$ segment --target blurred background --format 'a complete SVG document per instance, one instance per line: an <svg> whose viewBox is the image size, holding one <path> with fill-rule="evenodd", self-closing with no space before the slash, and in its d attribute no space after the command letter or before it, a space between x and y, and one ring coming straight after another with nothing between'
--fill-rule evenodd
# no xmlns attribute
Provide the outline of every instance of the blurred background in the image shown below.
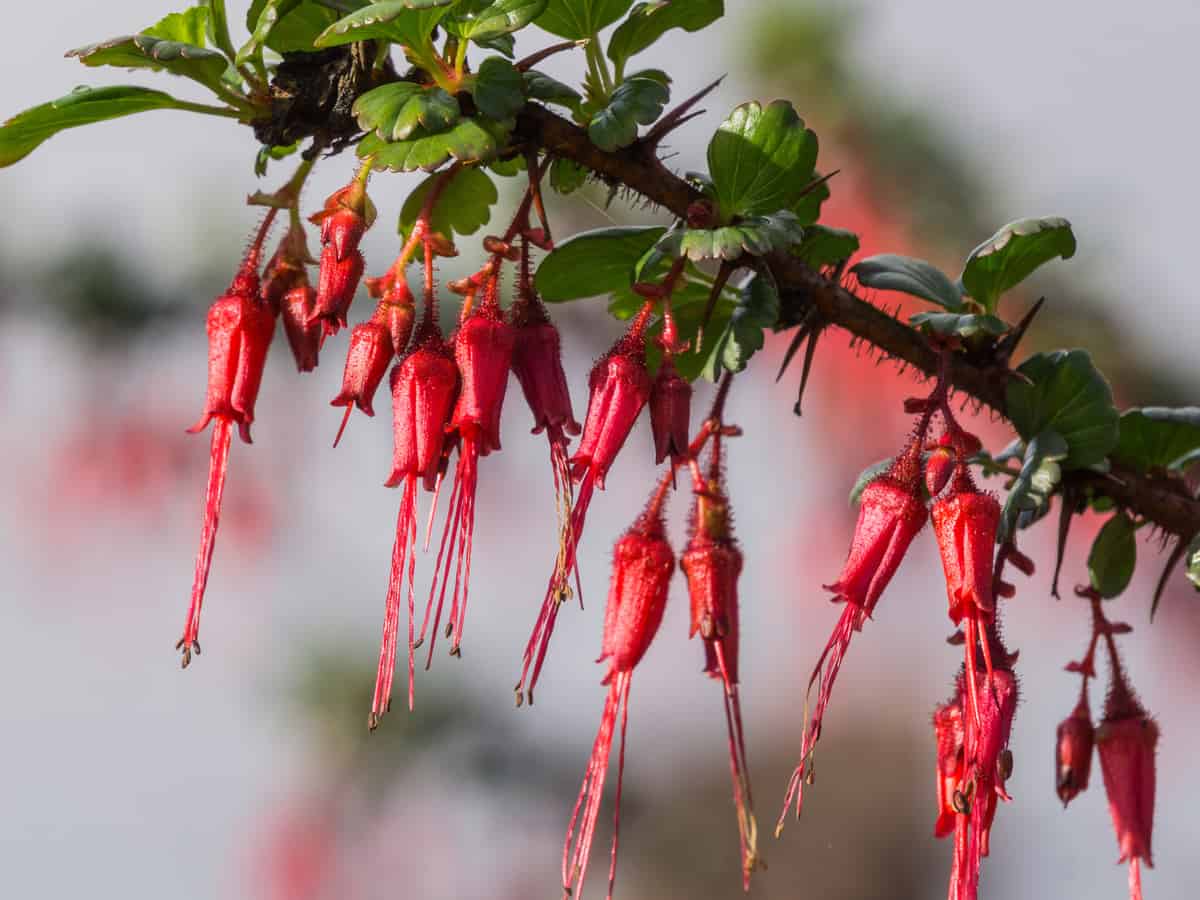
<svg viewBox="0 0 1200 900"><path fill-rule="evenodd" d="M611 542L636 514L653 480L648 429L640 423L592 510L580 561L589 607L564 609L534 708L512 709L512 686L555 550L553 492L543 439L531 437L521 392L511 387L501 452L482 464L472 609L461 661L442 654L418 677L416 713L394 712L370 738L366 728L398 494L379 487L390 469L390 414L353 418L342 446L332 451L345 338L329 343L316 373L298 378L281 338L271 353L252 447L236 444L204 619L203 656L184 674L173 649L188 601L207 459L207 438L184 435L203 402L206 306L227 284L258 214L241 203L246 193L283 182L288 162L255 181L251 132L222 121L161 112L60 135L0 178L0 629L4 716L0 880L5 896L149 898L517 898L558 896L560 845L604 701L596 659ZM1119 404L1196 402L1200 368L1190 339L1200 325L1189 282L1196 191L1194 95L1200 12L1192 2L1070 4L1014 0L999 8L918 0L762 3L728 3L727 19L697 36L674 32L641 61L670 70L678 99L726 73L703 118L674 136L672 166L702 169L707 136L738 101L789 97L821 137L820 170L839 169L822 221L859 232L864 252L921 254L956 274L962 257L1003 223L1027 215L1064 215L1074 223L1080 252L1039 272L1021 303L1048 297L1025 350L1086 345L1113 380ZM798 371L773 381L787 338L777 337L734 387L729 414L747 433L728 448L730 489L744 552L742 674L750 760L768 870L755 876L751 897L902 898L942 896L952 847L936 840L931 708L947 696L962 653L943 642L950 631L933 540L921 538L842 671L802 821L769 838L800 742L804 684L838 613L819 586L836 576L854 524L846 493L861 468L895 451L909 424L898 404L914 387L831 332L821 341L802 419L792 415ZM687 640L687 599L678 577L662 629L633 681L618 890L622 898L717 898L741 893L719 686L702 676L702 647ZM982 889L987 898L1126 896L1100 778L1064 813L1053 792L1054 727L1073 707L1078 681L1061 670L1088 639L1084 602L1048 596L1055 516L1025 534L1039 571L1006 606L1007 641L1020 652L1022 702L1013 731L1013 802L999 810ZM1123 644L1133 681L1161 726L1154 869L1144 874L1147 898L1199 897L1200 789L1188 763L1200 742L1200 604L1181 575L1170 586L1153 627L1146 621L1159 546L1145 542L1138 579L1109 612L1137 626ZM83 71L63 50L147 26L168 11L159 0L65 1L10 9L0 116L63 94L77 83L154 82L134 74ZM577 415L582 417L588 366L620 330L597 300L558 310ZM550 209L556 233L647 218L594 185ZM382 217L364 241L369 273L379 274L397 250L390 223L416 179L389 175L371 184ZM304 203L312 210L353 172L349 154L320 163ZM1075 527L1063 583L1081 582L1094 521ZM601 896L610 820L605 805L588 895ZM545 69L578 81L583 61L558 56ZM977 421L995 451L1010 439L1003 426ZM495 212L505 222L518 192L513 178ZM686 509L681 497L672 512L677 550Z"/></svg>

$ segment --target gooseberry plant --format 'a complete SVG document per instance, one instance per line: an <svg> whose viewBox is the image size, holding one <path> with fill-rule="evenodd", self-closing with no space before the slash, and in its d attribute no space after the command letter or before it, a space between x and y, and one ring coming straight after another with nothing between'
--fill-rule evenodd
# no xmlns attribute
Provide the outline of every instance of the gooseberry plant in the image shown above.
<svg viewBox="0 0 1200 900"><path fill-rule="evenodd" d="M428 643L427 668L440 632L461 652L470 587L477 483L485 457L501 449L499 425L510 371L515 375L548 449L557 498L558 544L521 664L515 700L531 704L558 617L585 580L576 561L590 506L645 407L661 474L633 523L617 541L600 648L609 696L562 850L563 897L582 892L618 726L620 745L608 892L614 886L626 723L632 674L658 631L676 567L682 570L707 673L722 687L744 885L761 862L738 689L738 581L745 557L734 535L725 473L729 442L742 432L724 413L731 386L773 332L791 332L784 370L802 349L801 393L819 340L836 328L930 377L929 393L904 401L916 421L895 457L868 466L851 493L860 510L845 566L827 589L844 608L809 683L799 756L776 832L813 778L818 741L838 671L911 545L931 518L961 657L953 696L932 714L937 765L935 833L953 839L949 897L973 899L1013 760L1008 745L1018 698L1017 656L1000 637L1000 602L1015 594L1010 569L1029 576L1034 564L1017 546L1025 530L1058 508L1058 570L1071 522L1087 510L1107 516L1087 560L1090 639L1085 657L1067 666L1083 678L1079 701L1056 735L1056 791L1065 804L1087 786L1093 750L1099 753L1112 818L1133 897L1141 896L1140 861L1150 864L1158 726L1134 695L1114 642L1131 627L1108 621L1103 604L1132 583L1140 529L1156 531L1170 550L1148 610L1152 616L1176 567L1200 588L1200 500L1185 473L1200 457L1200 408L1115 409L1110 387L1085 349L1065 349L1012 361L1043 300L1015 322L1005 296L1040 266L1075 254L1076 234L1062 217L1024 219L1004 226L969 254L957 279L918 259L888 254L857 260L858 237L820 221L832 184L818 170L818 138L787 100L739 104L709 139L706 171L678 176L659 159L663 138L692 119L714 84L672 106L672 75L637 60L669 31L697 32L722 18L722 0L253 0L238 43L224 0L206 0L139 31L69 52L86 66L152 70L195 81L214 96L201 104L141 86L86 87L16 115L0 127L0 165L11 166L59 131L161 108L210 115L252 128L261 146L252 169L261 178L290 156L296 167L277 189L249 195L265 214L228 287L208 312L209 373L199 431L212 424L210 472L191 600L179 648L185 668L195 655L234 427L248 444L257 395L278 319L300 372L311 371L337 341L368 268L358 244L380 216L368 193L370 181L390 172L428 172L398 212L397 257L364 282L376 308L350 330L342 389L332 404L374 416L374 397L391 367L394 455L388 486L402 488L370 728L390 709L403 606L407 606L407 702L413 707L416 652ZM575 418L551 306L606 295L612 315L630 324L588 374L589 399L582 426ZM662 224L553 236L542 192L570 195L590 179L643 198L662 210ZM438 261L493 221L500 179L517 179L524 194L507 225L489 229L479 270L444 287L461 298L455 322L439 322ZM320 257L311 256L301 204L305 182L316 164L346 167L349 181L308 217L319 229ZM958 421L962 403L986 407L1012 424L1014 440L993 452ZM677 560L662 514L670 495L690 488L692 511L686 548ZM431 495L423 543L433 561L431 586L420 616L415 594L420 493ZM931 305L902 322L868 301L862 289L900 291ZM1101 723L1093 726L1087 691L1102 640L1112 678ZM543 59L562 52L582 55L583 81L571 86L538 70ZM718 385L706 415L692 415L693 382ZM515 43L541 30L557 39L520 58ZM505 308L499 281L506 265L515 271L514 296ZM446 476L451 476L439 540L430 544ZM272 251L268 237L281 215L287 226ZM978 485L992 478L1003 500Z"/></svg>

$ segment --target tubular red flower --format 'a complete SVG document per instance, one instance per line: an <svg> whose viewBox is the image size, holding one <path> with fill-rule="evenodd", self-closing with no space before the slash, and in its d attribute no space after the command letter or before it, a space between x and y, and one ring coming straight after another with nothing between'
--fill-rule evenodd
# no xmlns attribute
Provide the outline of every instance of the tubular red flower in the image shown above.
<svg viewBox="0 0 1200 900"><path fill-rule="evenodd" d="M523 695L522 687L528 674L528 688L523 692L531 699L545 658L561 604L569 593L569 583L573 574L577 587L580 581L577 565L577 546L582 537L588 511L595 487L603 490L605 477L648 399L651 385L645 362L645 331L653 306L648 303L638 315L628 330L594 366L589 376L589 402L581 439L575 454L570 460L570 476L580 483L566 532L566 546L559 549L542 604L525 652L521 679L516 688L518 705Z"/></svg>
<svg viewBox="0 0 1200 900"><path fill-rule="evenodd" d="M183 634L175 646L182 651L182 664L186 668L193 653L200 654L198 636L201 611L214 548L227 469L232 425L236 424L244 442L251 443L250 427L254 420L255 403L274 329L274 317L271 307L261 296L257 269L261 245L271 221L268 217L227 292L215 301L208 312L207 327L209 346L208 375L205 406L199 421L188 430L196 434L215 419L210 449L210 464L200 545L197 557L190 603Z"/></svg>
<svg viewBox="0 0 1200 900"><path fill-rule="evenodd" d="M334 442L335 448L340 441L352 410L356 406L368 416L374 416L373 405L374 395L386 372L393 355L393 346L390 332L383 319L386 314L378 311L372 319L355 326L351 334L344 372L341 392L331 401L331 405L347 407Z"/></svg>
<svg viewBox="0 0 1200 900"><path fill-rule="evenodd" d="M625 735L632 670L643 657L662 620L676 559L665 536L662 508L669 479L661 481L647 507L616 544L599 662L607 660L610 665L602 681L610 688L583 783L571 815L563 850L562 875L564 897L581 897L603 793L617 718L622 721L608 894L611 900L617 862L621 792L623 779Z"/></svg>
<svg viewBox="0 0 1200 900"><path fill-rule="evenodd" d="M936 708L933 717L937 755L936 779L938 815L934 828L935 838L944 838L955 831L958 809L955 796L963 777L965 733L963 723L961 698L956 698Z"/></svg>
<svg viewBox="0 0 1200 900"><path fill-rule="evenodd" d="M1056 792L1064 807L1088 786L1095 740L1095 732L1086 698L1082 696L1074 711L1058 725L1056 733Z"/></svg>
<svg viewBox="0 0 1200 900"><path fill-rule="evenodd" d="M805 727L800 760L789 783L784 808L776 825L776 833L781 832L788 809L794 798L798 816L802 807L804 781L811 777L812 755L820 736L823 719L837 676L853 635L871 615L883 591L897 570L911 542L923 527L928 515L919 491L919 446L913 442L897 459L888 471L867 485L860 498L860 512L846 562L838 579L824 588L835 593L834 601L844 601L846 605L810 677L808 692L819 682L818 695L812 717Z"/></svg>
<svg viewBox="0 0 1200 900"><path fill-rule="evenodd" d="M328 244L322 249L318 287L313 313L309 321L321 321L327 335L335 334L346 325L348 312L364 270L364 260L361 253L356 250L339 260L332 245Z"/></svg>
<svg viewBox="0 0 1200 900"><path fill-rule="evenodd" d="M948 594L950 619L958 625L964 617L974 614L981 620L987 621L995 613L992 586L995 539L1001 512L999 504L991 495L979 492L966 482L953 486L950 494L934 503L932 513L934 528L943 564Z"/></svg>
<svg viewBox="0 0 1200 900"><path fill-rule="evenodd" d="M751 874L758 863L757 833L740 706L738 667L739 618L738 581L744 560L732 532L731 514L721 464L719 435L714 437L707 477L694 483L695 504L692 513L690 542L679 564L687 579L691 613L689 638L701 635L705 654L705 673L722 681L735 809L737 813L744 889L748 890Z"/></svg>
<svg viewBox="0 0 1200 900"><path fill-rule="evenodd" d="M1157 725L1147 713L1128 684L1113 638L1114 634L1130 630L1126 627L1108 623L1102 633L1109 652L1111 680L1103 716L1095 735L1109 808L1120 851L1119 862L1128 862L1131 900L1141 900L1140 860L1153 867L1152 840L1156 785L1155 755L1159 734Z"/></svg>
<svg viewBox="0 0 1200 900"><path fill-rule="evenodd" d="M661 464L669 455L673 461L680 461L686 454L688 449L692 387L688 381L679 375L670 354L665 354L651 389L649 400L650 422L654 443L656 464Z"/></svg>
<svg viewBox="0 0 1200 900"><path fill-rule="evenodd" d="M454 570L454 585L446 631L451 641L450 654L459 655L469 593L479 458L500 449L500 419L515 338L512 327L505 322L498 306L497 282L494 277L489 284L484 302L463 320L454 340L455 356L461 381L461 388L449 426L461 443L448 512L435 568L435 576L421 630L421 641L425 635L436 594L437 603L427 665L431 662L452 566Z"/></svg>
<svg viewBox="0 0 1200 900"><path fill-rule="evenodd" d="M430 492L439 484L444 446L447 442L446 427L458 389L458 373L449 348L427 310L426 319L416 335L415 349L393 367L390 378L393 406L393 465L386 487L404 486L398 517L385 610L380 656L369 726L374 729L383 714L389 709L398 637L399 609L406 557L408 561L408 703L411 711L414 699L414 655L417 645L414 623L414 594L416 522L416 488L419 479Z"/></svg>
<svg viewBox="0 0 1200 900"><path fill-rule="evenodd" d="M290 289L283 297L281 304L281 316L285 333L299 372L306 372L314 370L318 364L319 352L324 340L324 330L320 322L313 319L313 311L315 307L316 291L306 283Z"/></svg>

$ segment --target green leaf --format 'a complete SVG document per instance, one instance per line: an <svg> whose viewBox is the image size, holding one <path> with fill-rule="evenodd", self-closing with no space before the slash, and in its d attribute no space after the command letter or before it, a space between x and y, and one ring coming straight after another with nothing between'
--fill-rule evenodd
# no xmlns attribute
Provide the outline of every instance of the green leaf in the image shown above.
<svg viewBox="0 0 1200 900"><path fill-rule="evenodd" d="M436 134L431 134L419 127L413 131L408 139L389 143L382 141L377 134L370 134L358 144L357 154L360 158L373 157L375 170L406 171L421 170L432 171L452 157L462 162L485 162L492 158L507 141L510 125L485 119L467 118L459 121L449 130Z"/></svg>
<svg viewBox="0 0 1200 900"><path fill-rule="evenodd" d="M942 337L957 336L969 340L979 335L985 335L991 338L999 337L1009 330L1007 324L995 316L984 314L963 314L947 312L921 312L910 317L910 324L927 334Z"/></svg>
<svg viewBox="0 0 1200 900"><path fill-rule="evenodd" d="M588 178L589 170L571 160L563 158L557 158L552 162L549 173L550 185L557 192L564 195L571 193L583 185Z"/></svg>
<svg viewBox="0 0 1200 900"><path fill-rule="evenodd" d="M394 41L408 47L419 47L424 45L435 27L446 13L455 0L383 0L349 13L325 30L316 40L316 47L326 48L359 41L378 39Z"/></svg>
<svg viewBox="0 0 1200 900"><path fill-rule="evenodd" d="M566 107L573 110L577 109L582 99L581 95L574 89L560 81L536 70L531 69L522 73L524 81L524 91L529 98Z"/></svg>
<svg viewBox="0 0 1200 900"><path fill-rule="evenodd" d="M801 199L803 189L812 182L818 150L817 138L787 101L776 100L764 108L754 100L736 107L710 141L707 152L709 173L714 185L722 220L727 221L735 215L772 213L782 209L789 209Z"/></svg>
<svg viewBox="0 0 1200 900"><path fill-rule="evenodd" d="M231 40L226 9L225 0L203 0L209 12L208 21L208 35L212 44L220 50L231 60L236 56Z"/></svg>
<svg viewBox="0 0 1200 900"><path fill-rule="evenodd" d="M860 247L858 235L847 230L812 224L803 227L803 237L799 244L792 249L793 253L813 269L837 265L849 259Z"/></svg>
<svg viewBox="0 0 1200 900"><path fill-rule="evenodd" d="M496 186L484 171L476 166L459 170L444 188L432 210L432 229L451 239L456 235L471 235L489 221L491 207L499 200ZM406 240L431 188L440 174L428 177L410 193L403 206L399 220L399 233Z"/></svg>
<svg viewBox="0 0 1200 900"><path fill-rule="evenodd" d="M1076 242L1070 223L1065 218L1051 217L1038 219L1024 219L1006 225L990 238L974 249L968 257L961 277L966 293L983 305L987 312L993 312L1001 295L1022 281L1043 264L1057 257L1068 259L1075 254Z"/></svg>
<svg viewBox="0 0 1200 900"><path fill-rule="evenodd" d="M519 154L508 159L501 160L499 159L491 161L487 165L488 169L494 173L502 177L513 177L527 170L526 162L524 157Z"/></svg>
<svg viewBox="0 0 1200 900"><path fill-rule="evenodd" d="M248 27L251 31L250 39L237 51L235 62L240 65L260 55L262 47L266 45L273 29L280 19L299 5L300 0L265 0L251 29L249 17L260 4L255 3L248 14Z"/></svg>
<svg viewBox="0 0 1200 900"><path fill-rule="evenodd" d="M793 213L787 211L781 211L769 216L751 216L743 219L736 225L723 226L713 229L687 229L680 234L678 251L694 261L705 259L719 259L732 262L745 253L755 256L762 256L777 250L785 250L799 243L804 235Z"/></svg>
<svg viewBox="0 0 1200 900"><path fill-rule="evenodd" d="M816 223L819 219L823 203L832 195L827 181L817 181L821 177L814 171L813 176L815 183L813 187L805 192L792 207L802 225L806 226Z"/></svg>
<svg viewBox="0 0 1200 900"><path fill-rule="evenodd" d="M750 357L764 346L764 330L776 325L780 314L780 301L777 287L768 270L762 269L751 278L741 291L738 303L707 360L702 374L715 383L723 369L736 373L744 370Z"/></svg>
<svg viewBox="0 0 1200 900"><path fill-rule="evenodd" d="M963 308L960 290L943 272L924 260L895 254L880 254L861 261L850 270L862 285L869 288L904 292L936 304L953 313Z"/></svg>
<svg viewBox="0 0 1200 900"><path fill-rule="evenodd" d="M459 121L461 114L457 99L439 87L433 86L426 87L409 82L399 81L378 87L360 96L353 106L353 112L362 131L372 131L381 139L388 142L407 140L419 129L426 135L434 135L445 131Z"/></svg>
<svg viewBox="0 0 1200 900"><path fill-rule="evenodd" d="M303 2L299 6L282 16L270 32L266 44L271 49L280 54L296 52L314 52L316 39L338 19L337 12L316 2Z"/></svg>
<svg viewBox="0 0 1200 900"><path fill-rule="evenodd" d="M621 72L629 58L654 44L667 30L680 28L688 32L695 32L707 26L724 14L724 0L657 0L657 2L643 2L635 5L624 22L614 31L609 41L607 54Z"/></svg>
<svg viewBox="0 0 1200 900"><path fill-rule="evenodd" d="M269 160L279 160L287 157L299 150L302 141L297 141L291 145L281 146L261 146L257 155L254 168L256 176L263 177L267 172Z"/></svg>
<svg viewBox="0 0 1200 900"><path fill-rule="evenodd" d="M181 12L168 14L153 26L144 30L142 33L163 40L192 45L196 47L205 47L208 36L208 24L210 11L207 6L200 5Z"/></svg>
<svg viewBox="0 0 1200 900"><path fill-rule="evenodd" d="M547 0L496 0L476 11L457 16L446 23L448 30L462 38L478 42L491 40L524 28L546 9Z"/></svg>
<svg viewBox="0 0 1200 900"><path fill-rule="evenodd" d="M524 83L521 73L509 62L499 57L489 57L482 62L475 77L472 92L476 105L482 113L494 119L501 120L514 117L524 104L525 100L523 92Z"/></svg>
<svg viewBox="0 0 1200 900"><path fill-rule="evenodd" d="M610 152L633 143L638 138L638 125L646 125L656 121L670 97L669 89L657 80L636 74L627 79L618 86L609 99L607 106L596 113L588 124L588 134L593 144L603 150Z"/></svg>
<svg viewBox="0 0 1200 900"><path fill-rule="evenodd" d="M544 301L559 302L595 296L626 288L632 283L634 268L638 261L666 231L662 226L647 227L613 227L579 233L558 244L555 250L544 258L536 273L536 286Z"/></svg>
<svg viewBox="0 0 1200 900"><path fill-rule="evenodd" d="M869 484L888 471L894 463L894 456L879 461L867 467L858 475L849 495L849 501L851 505L859 505L862 493Z"/></svg>
<svg viewBox="0 0 1200 900"><path fill-rule="evenodd" d="M179 100L163 92L135 86L109 86L96 88L80 87L60 99L31 108L6 121L0 128L0 167L9 166L23 158L48 138L63 130L156 109L195 109L194 105Z"/></svg>
<svg viewBox="0 0 1200 900"><path fill-rule="evenodd" d="M1068 443L1058 432L1049 429L1040 433L1029 442L1025 449L1021 471L1011 487L1003 508L998 540L1002 542L1010 537L1019 524L1023 527L1045 514L1049 509L1050 498L1061 479L1061 463L1069 453Z"/></svg>
<svg viewBox="0 0 1200 900"><path fill-rule="evenodd" d="M1169 408L1148 407L1128 410L1120 418L1118 443L1112 455L1116 459L1144 472L1152 468L1179 469L1193 461L1200 446L1200 407Z"/></svg>
<svg viewBox="0 0 1200 900"><path fill-rule="evenodd" d="M1028 441L1038 434L1051 429L1058 432L1069 444L1070 452L1063 465L1068 469L1081 468L1100 463L1118 442L1118 414L1112 403L1111 389L1103 375L1095 368L1087 351L1076 349L1037 354L1024 361L1017 371L1031 383L1016 379L1009 381L1006 396L1007 415L1020 435Z"/></svg>
<svg viewBox="0 0 1200 900"><path fill-rule="evenodd" d="M595 36L604 28L621 18L632 4L634 0L549 0L544 11L536 20L536 25L549 32L570 40L578 40Z"/></svg>
<svg viewBox="0 0 1200 900"><path fill-rule="evenodd" d="M1122 593L1131 580L1136 564L1137 549L1136 544L1136 527L1131 519L1123 513L1119 513L1108 520L1096 537L1088 558L1088 567L1091 584L1104 598L1112 598Z"/></svg>
<svg viewBox="0 0 1200 900"><path fill-rule="evenodd" d="M162 70L197 81L219 94L228 62L221 53L196 44L145 33L121 37L69 51L65 56L76 57L85 65L92 67L108 66ZM188 12L200 14L193 16L178 14L168 17L153 27L164 33L172 33L196 37L194 31L199 30L199 40L203 41L207 9L198 7Z"/></svg>
<svg viewBox="0 0 1200 900"><path fill-rule="evenodd" d="M1196 535L1188 546L1185 555L1186 574L1188 578L1193 584L1196 589L1200 591L1200 535Z"/></svg>

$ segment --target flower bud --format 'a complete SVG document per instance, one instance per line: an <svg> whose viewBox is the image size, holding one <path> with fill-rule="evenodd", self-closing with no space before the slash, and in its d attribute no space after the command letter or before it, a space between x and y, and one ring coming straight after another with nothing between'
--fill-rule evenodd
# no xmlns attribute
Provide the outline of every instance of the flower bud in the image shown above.
<svg viewBox="0 0 1200 900"><path fill-rule="evenodd" d="M339 259L332 244L327 244L322 251L317 294L311 319L323 322L327 334L335 334L346 325L348 312L364 270L364 260L361 253L356 250Z"/></svg>
<svg viewBox="0 0 1200 900"><path fill-rule="evenodd" d="M533 296L514 304L511 316L515 339L511 364L534 418L533 433L538 434L548 427L561 429L565 433L573 435L580 434L580 424L574 420L569 391L561 357L561 342L559 332L550 321L542 303Z"/></svg>
<svg viewBox="0 0 1200 900"><path fill-rule="evenodd" d="M1059 724L1056 735L1056 791L1064 807L1088 786L1095 738L1095 731L1086 702L1081 700L1073 713Z"/></svg>
<svg viewBox="0 0 1200 900"><path fill-rule="evenodd" d="M322 324L312 318L316 295L316 290L306 283L290 290L282 297L281 314L285 333L299 372L313 371L318 363L318 354L323 342L324 334Z"/></svg>
<svg viewBox="0 0 1200 900"><path fill-rule="evenodd" d="M356 406L369 416L373 416L373 398L393 356L393 349L389 332L386 326L374 319L356 325L352 331L345 365L342 390L330 403L334 406Z"/></svg>
<svg viewBox="0 0 1200 900"><path fill-rule="evenodd" d="M650 422L655 449L655 461L658 465L669 456L676 462L686 456L689 442L691 384L678 374L670 354L665 354L652 386L649 401Z"/></svg>
<svg viewBox="0 0 1200 900"><path fill-rule="evenodd" d="M654 501L617 542L614 549L612 574L606 610L600 660L609 660L609 669L603 683L608 683L615 674L632 670L641 659L661 624L675 562L674 554L667 540L660 505Z"/></svg>
<svg viewBox="0 0 1200 900"><path fill-rule="evenodd" d="M925 470L924 474L926 487L931 497L936 497L945 487L953 473L955 464L954 454L949 448L941 447L931 452L925 465Z"/></svg>

